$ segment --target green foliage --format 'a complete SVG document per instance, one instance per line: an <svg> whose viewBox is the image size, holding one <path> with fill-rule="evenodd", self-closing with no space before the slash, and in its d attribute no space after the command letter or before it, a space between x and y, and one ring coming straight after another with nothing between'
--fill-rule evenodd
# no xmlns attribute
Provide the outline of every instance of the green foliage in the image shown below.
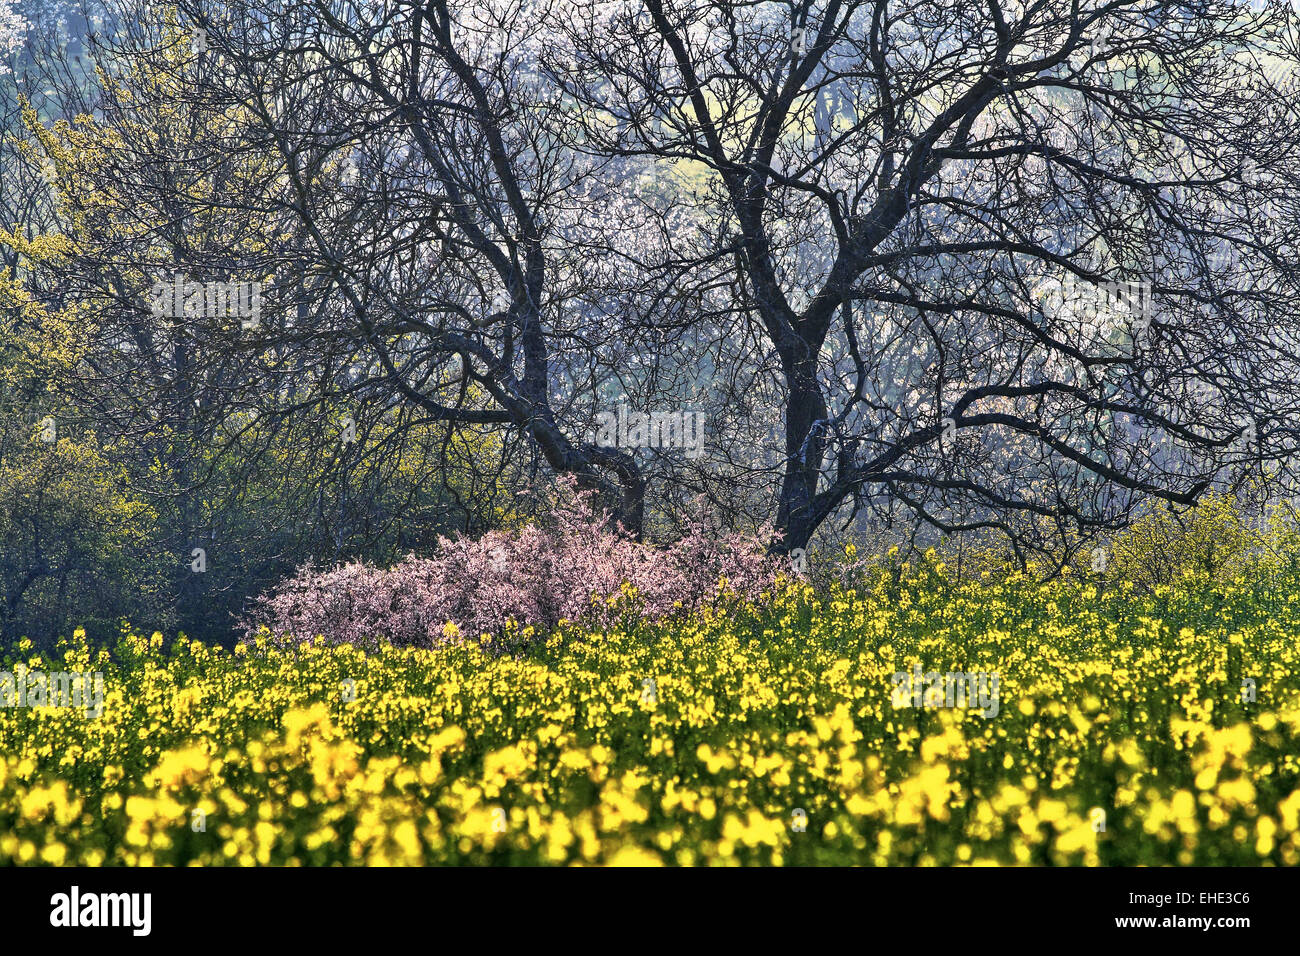
<svg viewBox="0 0 1300 956"><path fill-rule="evenodd" d="M0 637L10 641L21 636L46 638L69 633L72 615L96 637L113 633L122 615L141 615L167 623L169 616L156 597L159 583L157 554L151 549L152 508L126 493L123 472L105 458L92 436L47 438L57 427L52 417L26 434L11 425L0 440Z"/></svg>
<svg viewBox="0 0 1300 956"><path fill-rule="evenodd" d="M150 313L148 291L159 275L172 275L184 253L199 250L230 261L256 260L275 238L254 227L235 195L254 188L264 170L240 164L213 171L174 153L176 130L185 129L210 147L239 120L237 108L217 116L193 114L179 94L132 133L136 149L174 158L170 171L194 194L222 198L219 209L188 223L180 236L168 213L140 201L138 183L120 174L121 134L100 117L47 123L26 103L17 155L46 176L60 221L48 231L0 228L0 245L18 264L0 283L0 409L6 423L28 429L53 409L60 433L88 436L65 451L74 458L48 467L70 469L61 492L83 482L85 535L108 534L97 548L81 541L75 549L98 557L72 562L104 599L80 604L86 617L126 617L212 641L231 640L233 623L249 599L308 561L326 564L357 558L385 565L412 551L429 551L439 535L458 530L478 532L513 519L515 500L504 492L501 435L489 428L459 428L392 409L348 407L343 399L327 397L331 382L296 381L289 414L276 407L278 397L247 378L207 378L194 372L207 350L224 347L223 330L160 321ZM17 601L45 600L46 562L15 529L8 550ZM30 524L43 527L59 513L59 505L18 478L36 466L13 451L0 464L12 472L17 506L52 510L30 515ZM46 642L66 627L63 617L50 610L5 628ZM151 556L126 589L109 586L120 567L113 556L142 550ZM105 91L131 104L140 90L102 75ZM353 418L354 441L340 434L343 420ZM204 551L203 573L194 570L194 549ZM129 528L102 518L129 514ZM177 83L177 77L159 75L148 82ZM256 273L249 277L273 282L284 277ZM67 596L56 586L58 607L67 607Z"/></svg>
<svg viewBox="0 0 1300 956"><path fill-rule="evenodd" d="M1275 563L1281 556L1294 553L1297 526L1292 511L1284 505L1268 514L1250 515L1246 499L1210 492L1193 508L1178 511L1164 504L1151 505L1131 526L1112 538L1104 559L1096 559L1085 553L1086 571L1101 570L1108 579L1130 581L1147 591L1159 584L1171 584L1185 577L1227 581L1262 563Z"/></svg>
<svg viewBox="0 0 1300 956"><path fill-rule="evenodd" d="M70 633L72 616L98 638L114 633L122 616L171 624L171 612L160 595L159 557L152 538L155 510L128 489L127 475L88 430L79 433L67 424L79 417L49 388L49 380L73 361L66 336L58 345L45 338L60 325L51 320L40 333L34 330L32 318L51 318L0 275L0 509L0 640L10 642L26 635L48 646L57 635Z"/></svg>

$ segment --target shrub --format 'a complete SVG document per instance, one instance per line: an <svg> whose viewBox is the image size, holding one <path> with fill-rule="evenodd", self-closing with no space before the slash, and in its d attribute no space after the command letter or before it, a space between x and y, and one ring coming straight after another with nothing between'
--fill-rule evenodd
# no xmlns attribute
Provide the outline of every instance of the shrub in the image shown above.
<svg viewBox="0 0 1300 956"><path fill-rule="evenodd" d="M785 563L767 555L760 537L740 535L714 536L698 525L673 545L661 548L635 542L604 513L596 513L587 494L572 494L558 507L548 527L528 526L512 532L495 531L478 538L441 538L435 557L409 557L386 570L357 562L326 570L308 565L255 602L245 624L250 637L264 626L278 642L322 636L331 643L373 647L379 638L400 646L431 646L459 636L491 635L499 646L528 633L528 626L544 633L562 620L607 622L629 607L653 619L703 605L726 591L751 599L773 584Z"/></svg>
<svg viewBox="0 0 1300 956"><path fill-rule="evenodd" d="M92 436L59 436L56 441L43 441L34 431L26 434L14 420L0 422L0 638L9 643L27 635L41 646L51 646L58 635L70 633L75 618L98 640L115 633L123 611L165 622L169 615L156 599L161 578L161 560L148 536L156 515L151 507L125 490L124 474L110 462Z"/></svg>
<svg viewBox="0 0 1300 956"><path fill-rule="evenodd" d="M1244 499L1211 492L1194 507L1180 512L1163 505L1155 505L1109 543L1106 577L1131 581L1140 588L1149 589L1161 584L1172 584L1185 577L1227 581L1263 563L1273 565L1284 555L1295 554L1295 514L1283 506L1264 513Z"/></svg>

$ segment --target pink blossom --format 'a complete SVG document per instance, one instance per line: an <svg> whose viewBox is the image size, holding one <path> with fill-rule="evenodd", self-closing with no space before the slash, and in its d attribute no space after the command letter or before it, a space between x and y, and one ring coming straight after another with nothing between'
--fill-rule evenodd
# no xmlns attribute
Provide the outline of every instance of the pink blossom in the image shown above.
<svg viewBox="0 0 1300 956"><path fill-rule="evenodd" d="M430 646L450 640L457 630L463 639L486 634L497 646L508 646L521 629L532 624L539 639L562 620L602 624L632 610L652 620L717 600L723 578L726 591L751 600L773 584L786 563L768 555L760 536L710 533L698 526L669 547L636 543L606 516L591 509L590 496L581 493L556 510L548 527L528 526L516 532L490 532L477 539L441 539L434 557L408 557L386 570L355 562L327 570L306 566L256 601L245 624L250 638L264 625L279 643L322 636L331 643L373 647L379 639L401 646Z"/></svg>

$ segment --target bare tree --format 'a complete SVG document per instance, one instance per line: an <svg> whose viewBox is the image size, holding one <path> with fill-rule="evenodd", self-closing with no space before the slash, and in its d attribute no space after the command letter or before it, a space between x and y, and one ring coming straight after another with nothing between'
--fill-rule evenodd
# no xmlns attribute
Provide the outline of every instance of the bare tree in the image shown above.
<svg viewBox="0 0 1300 956"><path fill-rule="evenodd" d="M508 427L552 469L608 494L628 528L641 531L645 482L634 457L588 438L589 418L564 422L562 377L579 378L570 354L588 354L619 326L601 323L590 280L601 270L600 239L616 222L629 227L612 200L597 223L588 214L601 163L573 153L554 131L566 121L564 101L526 50L537 21L517 5L375 4L349 2L217 4L181 2L182 18L204 37L206 62L196 69L189 97L193 110L239 114L240 133L215 145L212 158L260 167L259 201L244 211L268 238L259 269L274 276L284 296L271 318L243 346L273 360L267 368L277 396L404 406L414 415L461 425ZM167 68L151 52L138 51L155 69ZM304 372L315 387L303 390Z"/></svg>
<svg viewBox="0 0 1300 956"><path fill-rule="evenodd" d="M911 2L743 3L724 0L648 0L613 17L614 42L569 27L589 77L571 92L591 108L617 117L583 130L593 150L673 161L702 170L709 221L694 233L694 282L709 290L714 319L739 315L764 337L773 355L785 414L776 510L783 548L801 547L832 514L902 505L942 531L999 528L1020 548L1121 525L1144 498L1187 504L1227 469L1285 470L1295 445L1297 180L1296 17L1291 7L1202 2Z"/></svg>
<svg viewBox="0 0 1300 956"><path fill-rule="evenodd" d="M120 240L125 284L106 260L94 284L101 296L112 280L120 315L139 319L127 355L157 351L141 300L153 269L239 276L267 284L266 313L252 330L220 318L187 323L192 388L201 382L220 414L242 407L283 419L343 407L510 433L498 468L568 473L617 502L619 518L639 534L652 484L666 501L702 491L729 505L766 493L782 550L803 547L828 518L905 511L941 531L998 530L1021 552L1122 525L1144 499L1189 504L1214 481L1239 482L1249 468L1288 480L1297 389L1296 14L1283 4L1257 10L1223 2L743 3L729 0L390 2L181 0L178 17L135 12L103 58L111 89L101 119L121 136L184 114L201 127L156 151L121 149L110 175L136 184L169 224L144 257L136 239ZM705 406L713 423L707 456L690 461L600 441L595 412L618 402Z"/></svg>

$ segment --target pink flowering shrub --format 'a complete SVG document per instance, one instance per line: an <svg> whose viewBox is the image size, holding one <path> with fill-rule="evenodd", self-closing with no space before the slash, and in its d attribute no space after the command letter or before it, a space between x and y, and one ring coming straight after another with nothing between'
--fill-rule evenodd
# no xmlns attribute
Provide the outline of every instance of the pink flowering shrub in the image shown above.
<svg viewBox="0 0 1300 956"><path fill-rule="evenodd" d="M409 557L387 570L352 562L329 571L307 566L256 601L244 625L250 638L264 625L276 641L305 640L320 635L331 643L373 646L379 638L400 646L429 646L459 636L474 638L486 633L499 643L510 621L512 634L532 624L540 637L562 619L604 623L630 608L649 618L659 618L684 608L694 608L718 598L723 577L728 591L750 599L772 585L786 563L767 555L762 540L750 535L711 535L698 526L676 543L663 549L634 542L605 515L593 512L588 495L574 495L570 503L556 510L551 527L529 526L517 532L491 532L478 539L441 539L435 557Z"/></svg>

